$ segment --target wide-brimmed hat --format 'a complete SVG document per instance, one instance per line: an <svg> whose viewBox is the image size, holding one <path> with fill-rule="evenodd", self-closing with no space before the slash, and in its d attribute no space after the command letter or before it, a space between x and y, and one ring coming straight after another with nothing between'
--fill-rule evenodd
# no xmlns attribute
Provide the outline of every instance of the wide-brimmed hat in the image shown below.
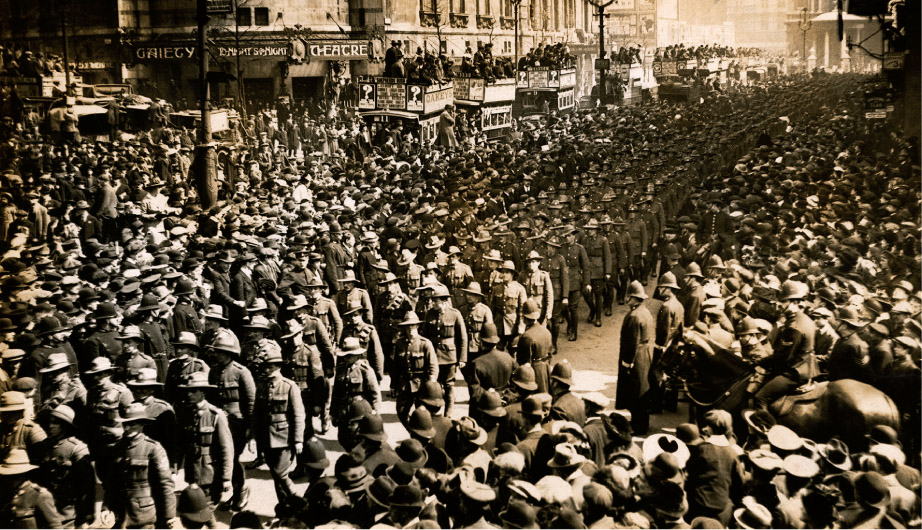
<svg viewBox="0 0 922 530"><path fill-rule="evenodd" d="M130 404L126 407L124 415L116 421L121 423L144 422L152 421L152 418L147 416L145 406L139 402L135 402Z"/></svg>
<svg viewBox="0 0 922 530"><path fill-rule="evenodd" d="M111 361L108 357L100 356L92 360L89 368L83 371L84 374L89 375L105 372L112 371L113 367Z"/></svg>
<svg viewBox="0 0 922 530"><path fill-rule="evenodd" d="M346 453L339 457L334 467L336 480L337 485L346 493L358 492L364 489L368 481L368 471L363 464L361 455L354 452L350 453Z"/></svg>
<svg viewBox="0 0 922 530"><path fill-rule="evenodd" d="M185 346L194 348L198 348L199 346L198 338L194 332L188 331L181 331L176 339L171 343L178 346Z"/></svg>
<svg viewBox="0 0 922 530"><path fill-rule="evenodd" d="M746 529L759 529L772 528L773 517L771 511L766 507L758 503L752 496L747 496L742 500L743 506L733 511L734 518L739 528Z"/></svg>
<svg viewBox="0 0 922 530"><path fill-rule="evenodd" d="M418 316L416 312L411 310L407 314L405 319L397 324L399 326L403 326L418 325L422 323Z"/></svg>
<svg viewBox="0 0 922 530"><path fill-rule="evenodd" d="M0 466L0 475L17 475L29 472L38 468L39 466L31 464L29 458L28 454L25 449L17 448L10 449Z"/></svg>
<svg viewBox="0 0 922 530"><path fill-rule="evenodd" d="M74 410L69 406L65 404L60 404L51 410L50 414L53 419L71 425L73 425L76 415Z"/></svg>
<svg viewBox="0 0 922 530"><path fill-rule="evenodd" d="M56 318L52 316L48 316L39 320L35 327L35 335L40 337L46 335L56 333L61 331L65 331L70 328L61 325L60 321Z"/></svg>
<svg viewBox="0 0 922 530"><path fill-rule="evenodd" d="M482 290L480 283L476 281L472 281L467 287L461 289L461 291L466 293L483 297L485 295Z"/></svg>
<svg viewBox="0 0 922 530"><path fill-rule="evenodd" d="M552 469L561 469L574 468L587 461L587 458L579 453L574 445L570 443L561 443L556 446L554 455L547 463L548 467Z"/></svg>
<svg viewBox="0 0 922 530"><path fill-rule="evenodd" d="M781 425L775 425L769 429L766 434L769 442L772 447L778 450L789 452L795 451L799 449L803 446L803 439L788 427Z"/></svg>
<svg viewBox="0 0 922 530"><path fill-rule="evenodd" d="M343 346L337 352L337 356L360 355L364 355L367 350L361 346L360 340L356 337L346 337L343 341Z"/></svg>
<svg viewBox="0 0 922 530"><path fill-rule="evenodd" d="M390 507L390 498L397 486L396 482L387 475L381 475L374 480L368 483L365 490L368 498L378 505L385 508Z"/></svg>
<svg viewBox="0 0 922 530"><path fill-rule="evenodd" d="M431 235L427 241L424 245L426 249L433 250L437 249L443 246L446 241L445 239L441 239L436 235Z"/></svg>
<svg viewBox="0 0 922 530"><path fill-rule="evenodd" d="M844 472L851 471L852 465L848 446L841 440L837 438L831 438L827 443L819 446L818 453L826 463L834 468Z"/></svg>
<svg viewBox="0 0 922 530"><path fill-rule="evenodd" d="M26 399L24 393L16 391L8 391L0 394L0 412L25 410L26 406Z"/></svg>
<svg viewBox="0 0 922 530"><path fill-rule="evenodd" d="M509 502L505 509L499 513L499 518L502 523L504 528L531 529L539 528L537 521L537 509L525 502L513 500Z"/></svg>
<svg viewBox="0 0 922 530"><path fill-rule="evenodd" d="M341 283L357 283L358 281L354 271L351 269L346 269L343 277L336 280Z"/></svg>
<svg viewBox="0 0 922 530"><path fill-rule="evenodd" d="M220 321L227 321L227 318L225 316L225 310L223 306L218 304L209 304L203 314L203 318L209 318Z"/></svg>
<svg viewBox="0 0 922 530"><path fill-rule="evenodd" d="M478 446L482 446L488 439L488 434L474 419L468 416L465 416L460 419L457 424L458 431L463 441L466 441Z"/></svg>
<svg viewBox="0 0 922 530"><path fill-rule="evenodd" d="M157 370L152 368L140 368L134 378L129 380L126 384L130 387L159 387L163 385L158 379Z"/></svg>
<svg viewBox="0 0 922 530"><path fill-rule="evenodd" d="M642 448L644 462L652 462L660 453L671 453L676 459L682 469L690 457L690 452L686 444L672 434L660 433L648 437L644 442Z"/></svg>
<svg viewBox="0 0 922 530"><path fill-rule="evenodd" d="M179 388L188 390L191 389L214 389L218 387L209 383L208 373L202 372L193 372L187 376L184 383L179 385Z"/></svg>
<svg viewBox="0 0 922 530"><path fill-rule="evenodd" d="M505 260L499 268L498 266L498 270L513 272L514 273L516 269L515 264L512 260Z"/></svg>
<svg viewBox="0 0 922 530"><path fill-rule="evenodd" d="M48 355L48 365L38 371L41 373L49 373L54 372L68 368L72 365L66 353L62 352L58 352Z"/></svg>
<svg viewBox="0 0 922 530"><path fill-rule="evenodd" d="M805 456L797 454L792 454L784 458L782 465L784 472L791 476L808 479L817 475L820 471L818 464L813 460Z"/></svg>

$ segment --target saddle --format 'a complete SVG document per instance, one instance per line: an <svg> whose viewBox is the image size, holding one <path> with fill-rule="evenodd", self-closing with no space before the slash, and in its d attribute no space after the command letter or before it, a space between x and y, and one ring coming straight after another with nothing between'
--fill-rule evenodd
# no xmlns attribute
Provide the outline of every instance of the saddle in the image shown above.
<svg viewBox="0 0 922 530"><path fill-rule="evenodd" d="M812 386L812 388L798 387L794 393L784 396L773 403L772 408L777 409L776 417L779 418L788 414L793 410L794 406L800 403L808 403L813 402L820 398L826 392L827 382L821 382Z"/></svg>

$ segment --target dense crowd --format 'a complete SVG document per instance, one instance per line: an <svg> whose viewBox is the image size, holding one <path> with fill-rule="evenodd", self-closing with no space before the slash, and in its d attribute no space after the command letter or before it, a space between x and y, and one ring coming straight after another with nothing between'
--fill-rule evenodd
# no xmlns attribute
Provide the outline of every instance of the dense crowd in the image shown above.
<svg viewBox="0 0 922 530"><path fill-rule="evenodd" d="M918 140L859 117L861 79L853 75L784 79L708 97L701 105L609 108L548 117L533 134L501 144L422 145L411 139L412 151L369 141L362 152L334 142L319 152L284 148L283 138L261 134L244 157L222 159L220 203L203 212L180 158L187 149L182 130L107 143L23 142L15 123L1 151L0 239L2 243L0 414L0 525L7 527L85 527L102 523L98 502L118 527L213 527L217 509L232 511L235 528L262 525L247 508L250 489L240 456L252 439L275 484L277 527L549 528L896 527L919 524L920 289ZM678 347L685 342L734 357L758 374L742 422L718 406L670 433L648 433L650 414L670 406L676 387L667 357L694 354ZM899 419L867 426L867 432L812 439L780 424L768 411L773 399L822 379L861 381L894 401ZM618 373L617 397L574 392L573 366L557 352L561 341L580 341L579 327L613 325L613 307L628 304L609 368ZM409 438L388 439L380 409L392 399ZM344 453L332 462L319 435L333 431ZM462 378L470 397L466 416L454 400ZM174 474L191 484L176 497Z"/></svg>
<svg viewBox="0 0 922 530"><path fill-rule="evenodd" d="M656 53L656 58L667 59L701 59L724 58L755 57L761 57L765 55L763 50L756 48L747 48L741 47L737 48L717 45L704 45L687 47L683 44L677 44L661 48L657 48Z"/></svg>

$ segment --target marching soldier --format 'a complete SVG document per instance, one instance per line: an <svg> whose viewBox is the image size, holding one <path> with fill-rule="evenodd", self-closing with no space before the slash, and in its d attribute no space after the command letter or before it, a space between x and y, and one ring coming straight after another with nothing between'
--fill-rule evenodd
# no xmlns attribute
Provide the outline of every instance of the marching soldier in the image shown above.
<svg viewBox="0 0 922 530"><path fill-rule="evenodd" d="M55 504L62 517L62 527L87 528L95 520L96 476L87 445L75 436L74 422L76 415L72 408L62 404L51 410L48 417L49 450L41 465L41 484L49 489L54 498Z"/></svg>
<svg viewBox="0 0 922 530"><path fill-rule="evenodd" d="M648 279L643 276L649 248L649 237L646 224L640 215L638 208L632 207L629 211L629 216L626 223L626 229L630 236L632 241L631 262L631 276L632 280L639 280L645 285Z"/></svg>
<svg viewBox="0 0 922 530"><path fill-rule="evenodd" d="M639 251L634 238L626 223L619 219L614 221L615 228L619 232L622 246L624 251L620 266L618 284L616 295L619 305L623 305L626 301L626 297L627 287L634 278L634 264L638 259Z"/></svg>
<svg viewBox="0 0 922 530"><path fill-rule="evenodd" d="M468 342L466 326L460 312L451 306L450 295L446 286L436 285L430 291L430 297L435 301L435 306L427 314L423 335L431 341L435 347L439 363L438 380L443 387L446 411L445 415L449 417L451 408L454 402L453 389L457 367L463 368L468 360Z"/></svg>
<svg viewBox="0 0 922 530"><path fill-rule="evenodd" d="M514 280L515 270L515 263L510 260L505 260L500 268L503 281L499 289L493 291L493 297L492 308L497 329L501 339L499 349L506 349L512 346L515 340L524 330L521 314L522 307L527 299L526 289L518 282Z"/></svg>
<svg viewBox="0 0 922 530"><path fill-rule="evenodd" d="M114 458L106 494L106 504L116 516L115 528L180 528L179 521L176 515L176 499L167 454L160 444L143 433L144 425L148 420L143 404L133 403L126 408L124 417L119 420L125 433L108 458Z"/></svg>
<svg viewBox="0 0 922 530"><path fill-rule="evenodd" d="M466 304L466 298L461 290L468 286L473 279L473 273L470 266L460 261L461 250L456 246L450 246L448 254L449 263L446 273L447 285L450 289L452 294L452 300L454 307L463 312Z"/></svg>
<svg viewBox="0 0 922 530"><path fill-rule="evenodd" d="M609 278L606 282L603 300L603 304L605 312L605 316L611 316L614 300L620 288L620 284L624 279L624 273L627 261L626 251L623 244L621 230L615 228L615 222L607 215L603 215L599 225L602 227L602 236L609 242L611 257L612 272Z"/></svg>
<svg viewBox="0 0 922 530"><path fill-rule="evenodd" d="M323 289L325 286L318 276L315 276L312 282L307 286L310 290L310 297L305 300L307 303L303 304L301 298L296 296L293 306L295 310L302 308L306 308L306 312L320 319L329 332L332 344L338 344L341 339L343 324L339 311L335 303L329 298L323 297Z"/></svg>
<svg viewBox="0 0 922 530"><path fill-rule="evenodd" d="M304 439L308 440L314 436L313 416L321 416L321 427L323 427L322 411L326 401L325 380L320 350L322 348L326 355L332 356L333 352L328 335L319 320L308 315L310 329L305 328L296 318L286 322L286 334L280 337L284 355L288 362L286 373L298 385L305 408L306 417Z"/></svg>
<svg viewBox="0 0 922 530"><path fill-rule="evenodd" d="M371 366L365 358L366 350L362 348L357 337L346 337L337 353L336 373L334 381L330 415L335 426L342 427L344 415L352 401L361 395L371 406L374 414L378 412L381 401L381 397L377 378Z"/></svg>
<svg viewBox="0 0 922 530"><path fill-rule="evenodd" d="M126 386L112 381L111 376L113 369L111 362L107 357L97 357L83 373L87 384L87 421L81 427L85 428L81 436L88 444L97 464L97 471L100 477L107 477L111 460L106 457L122 436L122 427L119 421L120 416L134 400L131 392Z"/></svg>
<svg viewBox="0 0 922 530"><path fill-rule="evenodd" d="M493 314L489 307L483 303L484 295L479 282L473 281L466 287L461 289L467 299L467 303L465 306L466 311L463 311L465 324L468 332L468 360L473 361L476 357L482 353L480 338L480 334L484 324L487 322L493 322Z"/></svg>
<svg viewBox="0 0 922 530"><path fill-rule="evenodd" d="M239 512L248 504L249 491L245 483L245 471L239 460L241 454L250 438L250 431L255 401L256 387L251 371L234 359L239 358L241 351L239 343L231 331L222 329L210 347L216 361L214 367L208 374L209 382L216 387L216 403L226 414L234 448L233 468L231 480L234 492L231 501L232 507Z"/></svg>
<svg viewBox="0 0 922 530"><path fill-rule="evenodd" d="M178 387L185 382L192 373L201 372L208 374L211 369L204 360L198 358L199 346L198 336L190 331L179 332L177 339L173 342L175 357L170 361L165 386L165 395L169 401L176 401L179 396Z"/></svg>
<svg viewBox="0 0 922 530"><path fill-rule="evenodd" d="M395 344L393 386L396 394L397 410L397 415L401 422L406 426L417 393L425 381L437 381L439 366L435 349L430 340L419 335L419 325L423 323L412 310L405 320L399 324L402 333Z"/></svg>
<svg viewBox="0 0 922 530"><path fill-rule="evenodd" d="M145 414L150 420L145 426L144 431L146 435L160 443L166 452L171 464L171 469L177 469L181 459L176 433L176 415L172 404L154 396L156 390L163 386L157 379L156 368L142 368L133 379L129 380L126 384L132 392L134 399L145 407Z"/></svg>
<svg viewBox="0 0 922 530"><path fill-rule="evenodd" d="M259 451L264 457L275 485L278 502L283 502L293 494L293 484L289 476L291 466L303 450L305 419L305 413L300 391L296 383L282 376L280 367L284 362L280 347L272 341L266 340L260 345L260 380L253 411L253 430Z"/></svg>
<svg viewBox="0 0 922 530"><path fill-rule="evenodd" d="M383 381L384 371L384 357L381 345L376 328L373 325L363 321L363 305L354 302L343 314L345 321L343 332L343 338L353 337L358 338L361 345L366 351L368 361L373 368L379 383Z"/></svg>
<svg viewBox="0 0 922 530"><path fill-rule="evenodd" d="M340 287L334 299L338 310L341 315L345 316L348 311L357 306L362 313L363 319L367 322L373 322L373 308L369 294L366 289L358 287L358 281L353 270L347 269L343 278L339 279Z"/></svg>
<svg viewBox="0 0 922 530"><path fill-rule="evenodd" d="M541 264L544 259L536 250L531 250L526 257L526 265L528 270L524 274L523 283L529 300L534 301L540 312L539 321L543 324L551 319L556 305L554 299L556 291L554 289L550 274L546 271L541 269Z"/></svg>
<svg viewBox="0 0 922 530"><path fill-rule="evenodd" d="M393 358L393 345L397 336L399 323L403 321L408 313L413 310L409 297L403 292L396 275L388 271L379 283L385 290L377 299L375 310L377 318L376 326L381 344L384 361L384 368L386 373L393 373L391 365Z"/></svg>
<svg viewBox="0 0 922 530"><path fill-rule="evenodd" d="M143 338L144 352L155 360L158 377L162 383L165 379L168 366L169 356L173 352L166 338L165 329L160 317L160 308L159 301L156 295L143 295L141 305L135 310L138 314L136 324Z"/></svg>
<svg viewBox="0 0 922 530"><path fill-rule="evenodd" d="M592 289L590 282L589 260L585 248L577 242L576 229L571 226L564 231L566 241L561 250L562 254L566 259L569 275L569 288L571 289L562 304L567 322L568 341L576 341L578 337L578 320L579 299L581 292L590 293Z"/></svg>
<svg viewBox="0 0 922 530"><path fill-rule="evenodd" d="M216 504L223 500L222 495L226 493L229 499L232 492L233 459L235 454L231 432L224 411L205 400L205 392L215 389L214 385L209 384L208 377L204 372L194 372L188 376L187 381L178 388L184 393L182 408L179 414L185 474L185 481L190 484L196 484L209 494L212 502Z"/></svg>
<svg viewBox="0 0 922 530"><path fill-rule="evenodd" d="M60 405L67 405L74 410L82 413L86 407L87 397L87 392L82 382L77 378L71 377L69 370L71 364L66 354L62 352L49 355L48 366L40 369L46 389L38 411L37 418L39 422L43 422L48 414Z"/></svg>
<svg viewBox="0 0 922 530"><path fill-rule="evenodd" d="M64 520L55 505L55 499L47 489L30 480L30 473L39 467L30 463L28 454L22 449L12 449L5 457L0 465L0 475L6 477L5 486L0 495L0 525L4 528L63 528Z"/></svg>
<svg viewBox="0 0 922 530"><path fill-rule="evenodd" d="M557 342L564 305L568 304L568 297L570 289L569 279L570 275L566 257L560 254L560 240L556 236L547 239L547 254L541 268L547 271L551 279L552 291L559 294L560 300L553 300L553 305L548 327L551 333L553 346L552 353L557 353Z"/></svg>
<svg viewBox="0 0 922 530"><path fill-rule="evenodd" d="M600 227L596 219L592 219L583 227L587 232L585 240L585 246L589 262L589 283L591 290L584 294L590 310L588 321L592 323L597 327L601 327L601 318L604 294L612 272L612 263L609 243L607 239L600 234Z"/></svg>
<svg viewBox="0 0 922 530"><path fill-rule="evenodd" d="M130 325L125 327L122 334L117 337L123 344L122 353L115 361L117 371L117 375L120 382L125 382L136 377L139 371L144 368L159 369L157 361L145 351L145 339L140 328L134 325Z"/></svg>

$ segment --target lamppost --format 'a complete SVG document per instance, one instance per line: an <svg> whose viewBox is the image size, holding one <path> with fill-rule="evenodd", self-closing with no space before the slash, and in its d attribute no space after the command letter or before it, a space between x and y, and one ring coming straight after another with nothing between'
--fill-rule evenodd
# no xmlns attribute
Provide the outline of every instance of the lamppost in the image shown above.
<svg viewBox="0 0 922 530"><path fill-rule="evenodd" d="M604 10L615 1L609 0L604 3L588 0L589 3L598 9L597 15L599 19L599 59L602 60L605 58L604 20L608 16ZM604 105L607 100L606 87L606 79L608 68L600 68L599 93L599 106Z"/></svg>
<svg viewBox="0 0 922 530"><path fill-rule="evenodd" d="M514 61L514 70L518 73L518 64L520 52L519 32L520 14L520 7L522 0L512 0L512 4L514 9L514 52L515 56Z"/></svg>
<svg viewBox="0 0 922 530"><path fill-rule="evenodd" d="M67 18L71 12L71 0L60 0L58 4L63 42L62 41L63 53L63 64L65 72L65 94L68 96L77 94L71 94L71 78L69 54L69 42L67 32Z"/></svg>
<svg viewBox="0 0 922 530"><path fill-rule="evenodd" d="M806 6L801 9L801 17L800 28L802 31L802 43L801 58L803 62L805 73L807 70L806 41L807 32L811 27L813 23L809 20L808 9Z"/></svg>
<svg viewBox="0 0 922 530"><path fill-rule="evenodd" d="M209 20L207 4L207 0L197 0L198 43L196 51L199 63L200 107L200 125L198 133L198 141L196 163L196 179L197 189L203 210L207 210L217 202L217 190L215 152L212 142L212 133L210 115L210 101L209 88L207 80L208 64L208 56L206 46L206 27Z"/></svg>

